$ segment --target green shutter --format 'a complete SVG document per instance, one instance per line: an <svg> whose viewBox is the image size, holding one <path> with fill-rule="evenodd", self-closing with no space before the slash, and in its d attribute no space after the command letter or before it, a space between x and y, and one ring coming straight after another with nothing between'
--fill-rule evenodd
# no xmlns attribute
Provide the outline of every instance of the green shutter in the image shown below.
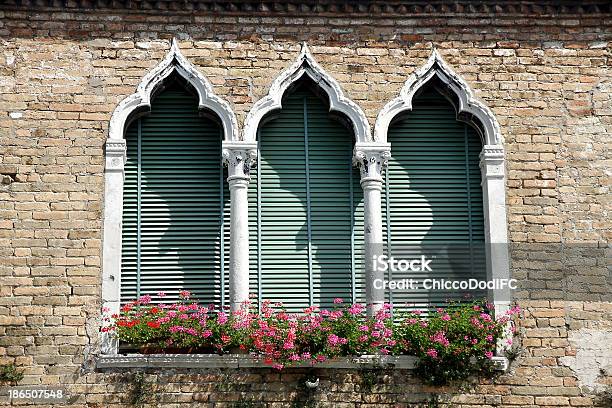
<svg viewBox="0 0 612 408"><path fill-rule="evenodd" d="M396 273L390 278L437 279L484 279L486 275L484 248L484 223L479 154L481 150L480 138L474 129L465 123L457 121L455 109L444 97L433 89L429 89L414 100L412 111L398 118L389 128L388 140L391 144L392 155L386 175L383 203L385 227L386 251L397 258L411 258L423 252L429 257L437 256L431 272ZM410 304L438 306L448 299L461 299L468 291L415 291L397 290L392 293L390 298L397 307ZM472 296L481 297L486 294L481 291L472 291ZM424 248L416 250L415 245Z"/></svg>
<svg viewBox="0 0 612 408"><path fill-rule="evenodd" d="M261 299L281 301L291 310L295 311L312 304L329 307L337 296L350 302L358 288L355 283L363 282L360 263L363 232L357 225L363 226L363 203L358 173L351 164L353 142L351 132L329 117L329 107L304 86L283 100L283 107L279 114L261 127L259 132L260 154L258 173L251 189L251 202L255 203L250 212L258 224L251 242L253 277L251 281Z"/></svg>
<svg viewBox="0 0 612 408"><path fill-rule="evenodd" d="M219 125L199 114L197 98L176 86L170 86L154 99L151 114L133 122L126 131L127 155L124 189L122 251L121 301L125 303L140 295L149 294L155 295L158 291L166 291L169 300L176 299L180 290L189 290L203 303L220 303L222 292L221 281L225 272L222 266L226 236L221 235L223 219L220 215L223 207L228 208L229 199L221 165L221 131Z"/></svg>

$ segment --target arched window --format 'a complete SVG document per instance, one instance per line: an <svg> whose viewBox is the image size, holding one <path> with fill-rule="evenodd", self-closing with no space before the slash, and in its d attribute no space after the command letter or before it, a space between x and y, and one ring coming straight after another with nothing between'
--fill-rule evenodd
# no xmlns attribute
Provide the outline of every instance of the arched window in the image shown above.
<svg viewBox="0 0 612 408"><path fill-rule="evenodd" d="M225 274L226 249L223 212L228 200L228 193L221 161L221 127L217 122L201 115L198 109L197 95L189 85L181 83L178 77L172 77L165 82L165 87L153 100L150 113L131 122L125 133L127 156L124 185L121 278L121 301L126 302L145 294L155 294L159 291L165 291L169 299L176 299L180 290L189 290L200 302L220 304L223 290L221 283Z"/></svg>
<svg viewBox="0 0 612 408"><path fill-rule="evenodd" d="M283 302L289 310L295 311L313 304L329 308L335 298L354 299L364 282L359 273L363 238L363 198L359 174L352 164L353 132L336 117L331 117L327 97L315 94L316 86L311 80L301 79L284 94L281 110L268 115L258 129L259 155L257 169L251 175L251 253L252 285L259 298Z"/></svg>
<svg viewBox="0 0 612 408"><path fill-rule="evenodd" d="M400 259L411 259L422 255L431 260L430 269L394 274L388 278L395 280L413 278L422 282L426 279L451 280L486 279L485 239L483 205L479 159L482 146L478 132L467 123L458 121L456 111L452 103L431 85L421 89L412 102L412 110L397 116L389 127L387 139L391 145L391 155L385 180L383 204L383 212L385 216L386 249L391 256ZM468 295L483 298L487 292L480 290L429 290L422 288L415 291L398 290L390 293L390 298L398 308L407 305L426 306L442 306L448 299L459 300Z"/></svg>

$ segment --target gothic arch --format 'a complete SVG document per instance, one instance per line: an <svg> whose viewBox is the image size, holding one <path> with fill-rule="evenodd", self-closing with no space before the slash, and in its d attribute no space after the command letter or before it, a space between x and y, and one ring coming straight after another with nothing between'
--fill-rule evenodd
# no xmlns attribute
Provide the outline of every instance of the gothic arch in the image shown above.
<svg viewBox="0 0 612 408"><path fill-rule="evenodd" d="M213 112L221 120L224 136L224 140L235 141L239 140L239 134L236 117L228 102L216 95L208 79L199 72L196 67L185 58L180 51L177 41L173 38L171 47L165 58L155 67L144 76L137 88L136 92L122 100L115 109L112 115L109 128L109 139L116 140L123 139L125 130L131 116L135 113L145 111L150 111L152 97L157 89L172 73L176 73L187 81L197 91L199 102L199 109L207 109Z"/></svg>
<svg viewBox="0 0 612 408"><path fill-rule="evenodd" d="M338 82L317 63L311 54L305 42L296 61L279 75L271 84L268 94L254 104L246 119L244 129L244 141L249 142L256 141L258 128L262 119L269 113L282 107L282 97L287 89L304 75L310 77L325 93L329 97L330 111L342 112L351 122L357 143L365 143L371 141L370 125L364 111L354 102L345 96Z"/></svg>
<svg viewBox="0 0 612 408"><path fill-rule="evenodd" d="M444 88L442 92L454 96L458 119L471 123L479 131L484 145L502 145L502 139L499 125L491 110L476 97L467 82L449 67L435 48L426 64L410 76L401 90L399 96L386 104L377 116L374 133L374 140L380 142L386 142L388 129L391 122L398 114L412 109L412 101L418 90L435 79L439 80Z"/></svg>
<svg viewBox="0 0 612 408"><path fill-rule="evenodd" d="M401 90L399 96L386 104L380 112L375 123L374 140L379 143L387 143L387 133L392 120L403 112L412 110L413 98L421 88L433 82L437 90L444 94L455 106L457 113L457 119L469 123L474 126L480 135L483 146L480 156L480 165L482 176L483 204L485 223L485 239L487 247L487 279L507 280L511 278L509 264L506 200L504 147L500 127L492 111L477 98L465 80L452 70L445 62L437 51L434 49L426 64L410 76ZM511 295L509 287L492 290L490 294L498 312L506 310L509 306ZM393 151L391 146L391 156Z"/></svg>
<svg viewBox="0 0 612 408"><path fill-rule="evenodd" d="M151 104L156 92L170 75L177 74L190 84L197 92L199 110L210 110L220 120L224 135L224 142L235 142L239 140L239 134L236 117L229 104L215 94L210 83L181 53L176 40L173 40L170 50L164 59L143 77L135 93L122 100L113 112L109 127L109 133L105 147L105 179L103 237L102 290L102 305L111 313L119 312L121 271L121 243L123 203L124 169L126 158L126 142L124 138L125 130L133 118L151 110ZM103 354L117 354L117 342L107 333L101 333L100 346Z"/></svg>

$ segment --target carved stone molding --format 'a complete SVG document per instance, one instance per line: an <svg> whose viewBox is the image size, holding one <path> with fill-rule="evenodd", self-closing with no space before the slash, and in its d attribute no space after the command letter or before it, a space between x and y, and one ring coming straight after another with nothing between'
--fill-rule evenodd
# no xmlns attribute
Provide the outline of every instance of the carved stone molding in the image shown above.
<svg viewBox="0 0 612 408"><path fill-rule="evenodd" d="M124 139L118 140L112 140L108 139L105 145L105 168L106 172L123 172L124 170L125 163L127 159L126 152L126 143Z"/></svg>
<svg viewBox="0 0 612 408"><path fill-rule="evenodd" d="M256 143L238 142L225 142L222 151L223 162L228 168L228 180L239 178L249 178L251 168L255 165L258 153Z"/></svg>
<svg viewBox="0 0 612 408"><path fill-rule="evenodd" d="M382 176L391 156L390 151L390 145L387 143L371 143L363 144L357 143L355 146L353 160L354 164L359 166L362 182L367 180L380 181L382 184Z"/></svg>
<svg viewBox="0 0 612 408"><path fill-rule="evenodd" d="M456 107L458 117L472 123L480 132L485 145L502 145L502 137L499 125L492 111L476 97L467 82L449 67L435 48L426 64L420 68L408 78L400 92L399 96L386 104L377 116L374 133L374 140L380 142L386 142L388 129L391 122L398 115L403 112L412 110L412 101L418 90L436 78L443 84L445 93L451 92L456 98L458 103Z"/></svg>
<svg viewBox="0 0 612 408"><path fill-rule="evenodd" d="M308 46L304 43L297 59L290 67L286 69L272 82L268 94L254 104L245 121L243 141L255 141L260 122L268 113L282 108L282 97L290 85L297 81L305 75L311 78L325 93L329 97L330 110L344 113L351 123L358 143L371 141L370 125L364 112L357 104L345 96L339 83L317 63L309 51Z"/></svg>
<svg viewBox="0 0 612 408"><path fill-rule="evenodd" d="M199 100L199 109L208 109L215 113L221 121L225 140L239 140L239 134L236 116L228 103L215 94L211 84L181 53L176 39L173 39L171 47L164 60L143 77L135 93L122 100L113 112L109 128L109 138L114 140L123 139L125 128L129 124L128 120L133 113L141 111L147 111L151 109L151 98L155 91L171 74L175 72L191 84L197 92Z"/></svg>
<svg viewBox="0 0 612 408"><path fill-rule="evenodd" d="M480 154L480 166L482 170L483 176L486 179L496 178L504 180L505 172L504 163L505 159L503 146L495 145L493 146L489 145L485 145Z"/></svg>

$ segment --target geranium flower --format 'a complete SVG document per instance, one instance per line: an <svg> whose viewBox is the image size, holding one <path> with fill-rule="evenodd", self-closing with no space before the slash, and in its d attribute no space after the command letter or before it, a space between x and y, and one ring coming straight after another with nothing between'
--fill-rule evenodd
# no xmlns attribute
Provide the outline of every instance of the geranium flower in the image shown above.
<svg viewBox="0 0 612 408"><path fill-rule="evenodd" d="M438 357L438 354L436 350L434 349L430 349L425 353L429 356L435 359Z"/></svg>
<svg viewBox="0 0 612 408"><path fill-rule="evenodd" d="M334 304L341 304L343 303L343 299L339 298L335 298L333 301Z"/></svg>

